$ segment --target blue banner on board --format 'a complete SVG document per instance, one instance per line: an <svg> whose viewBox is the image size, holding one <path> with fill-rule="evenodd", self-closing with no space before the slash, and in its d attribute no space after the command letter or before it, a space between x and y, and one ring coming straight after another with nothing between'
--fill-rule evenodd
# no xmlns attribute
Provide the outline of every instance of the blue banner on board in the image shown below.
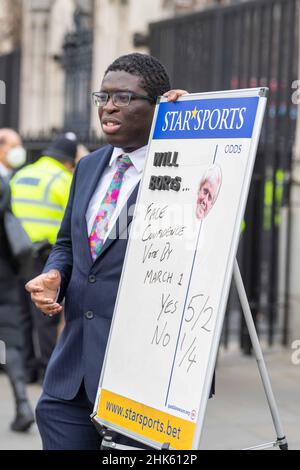
<svg viewBox="0 0 300 470"><path fill-rule="evenodd" d="M248 97L244 98L232 98L200 99L185 101L180 101L173 103L160 103L153 138L154 139L200 139L233 138L251 138L252 134L258 105L259 97Z"/></svg>

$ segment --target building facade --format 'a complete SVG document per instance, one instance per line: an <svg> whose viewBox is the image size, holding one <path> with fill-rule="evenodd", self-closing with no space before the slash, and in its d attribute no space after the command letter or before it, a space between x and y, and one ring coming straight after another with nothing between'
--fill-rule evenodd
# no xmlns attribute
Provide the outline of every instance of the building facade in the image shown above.
<svg viewBox="0 0 300 470"><path fill-rule="evenodd" d="M2 52L13 47L17 40L20 44L22 53L21 64L21 76L19 129L23 135L32 137L51 133L64 127L84 134L90 131L100 134L97 113L90 107L90 92L98 89L105 69L119 55L135 51L148 52L147 36L149 23L219 4L214 0L53 0L1 0L0 9L0 16L8 18L8 12L12 4L22 25L20 38L2 40Z"/></svg>
<svg viewBox="0 0 300 470"><path fill-rule="evenodd" d="M262 85L261 77L266 77L264 84L271 87L270 105L270 124L267 135L271 141L273 151L266 151L273 173L280 167L278 153L283 140L274 123L282 130L287 129L296 118L295 108L289 102L289 77L293 68L295 52L288 44L298 40L291 27L282 27L294 20L293 9L285 7L294 4L297 0L266 0L245 2L245 11L226 16L225 26L218 31L218 25L212 30L209 16L219 16L219 12L207 12L199 22L192 13L224 6L241 4L244 0L0 0L0 72L3 63L9 85L6 106L0 105L0 126L10 125L19 129L29 147L38 154L53 134L63 130L76 132L81 140L92 149L99 145L101 132L96 109L91 106L91 92L99 90L103 75L108 65L118 56L132 52L148 52L152 50L169 68L173 75L176 68L174 84L192 91L199 91L199 82L204 90L226 88L239 88ZM297 336L299 332L299 322L297 314L299 305L298 287L291 282L291 314L282 329ZM286 258L291 257L292 275L287 274L282 282L282 299L272 298L268 305L286 305L290 300L286 300L288 276L297 282L293 273L299 271L295 262L294 235L290 251L283 249ZM177 22L172 37L168 39L163 25L158 36L160 43L157 49L150 44L152 23L175 18ZM277 254L277 238L288 238L287 229L280 227L271 232ZM221 75L214 67L225 62L229 63L223 84L217 82ZM273 267L269 274L270 293L275 292L272 281ZM289 190L289 169L285 167L287 194ZM280 273L287 272L287 261L282 261ZM221 37L225 33L228 40L229 47L225 47ZM266 46L272 35L277 36L267 51ZM250 69L256 66L268 70L263 73ZM264 17L253 8L254 4L263 10ZM277 258L270 256L274 261L267 266L278 266ZM179 60L182 66L180 70L172 64ZM173 49L173 58L168 46L171 42ZM235 34L242 40L232 40ZM284 119L290 109L290 119ZM270 316L270 327L275 323ZM183 23L178 31L178 22ZM286 147L282 153L285 159ZM286 200L287 208L289 200L287 195ZM214 41L216 50L211 46ZM273 201L276 196L274 188ZM219 47L220 40L223 48Z"/></svg>

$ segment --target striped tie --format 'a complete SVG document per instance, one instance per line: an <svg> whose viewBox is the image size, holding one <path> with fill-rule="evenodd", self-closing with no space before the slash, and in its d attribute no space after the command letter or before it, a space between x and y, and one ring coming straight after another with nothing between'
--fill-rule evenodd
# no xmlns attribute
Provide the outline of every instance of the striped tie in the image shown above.
<svg viewBox="0 0 300 470"><path fill-rule="evenodd" d="M127 155L123 155L118 158L117 168L109 187L103 199L93 225L89 238L89 242L92 258L95 261L99 255L103 246L112 216L116 208L119 195L125 172L133 164Z"/></svg>

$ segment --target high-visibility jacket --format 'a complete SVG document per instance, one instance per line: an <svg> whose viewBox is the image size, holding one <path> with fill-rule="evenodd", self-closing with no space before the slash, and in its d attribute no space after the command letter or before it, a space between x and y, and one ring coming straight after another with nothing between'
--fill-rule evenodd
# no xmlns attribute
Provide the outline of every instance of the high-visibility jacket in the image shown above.
<svg viewBox="0 0 300 470"><path fill-rule="evenodd" d="M16 173L11 181L12 203L12 209L17 218L18 217L29 236L32 242L39 242L46 239L52 244L55 243L58 231L64 214L68 199L72 179L72 175L71 171L66 169L64 165L58 161L50 157L42 156L38 161L25 167Z"/></svg>
<svg viewBox="0 0 300 470"><path fill-rule="evenodd" d="M264 230L267 231L271 229L272 225L272 210L273 204L275 204L274 211L274 225L279 226L281 222L280 210L282 205L284 190L285 173L283 169L278 168L275 173L275 190L274 192L273 178L268 176L266 179L264 189L264 218L263 222Z"/></svg>

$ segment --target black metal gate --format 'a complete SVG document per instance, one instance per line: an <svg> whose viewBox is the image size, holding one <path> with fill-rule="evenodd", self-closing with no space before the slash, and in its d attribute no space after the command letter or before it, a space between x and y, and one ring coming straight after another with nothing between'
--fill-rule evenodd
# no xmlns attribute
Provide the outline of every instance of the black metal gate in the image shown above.
<svg viewBox="0 0 300 470"><path fill-rule="evenodd" d="M95 150L103 143L90 128L92 62L93 42L92 20L87 8L76 8L74 15L74 26L73 31L66 34L64 40L62 57L57 58L60 60L65 73L64 117L64 124L62 129L55 129L51 132L46 134L40 133L34 136L25 136L24 141L27 151L28 162L33 162L40 156L43 149L47 148L54 137L60 133L70 131L75 132L80 142L86 146L91 151Z"/></svg>
<svg viewBox="0 0 300 470"><path fill-rule="evenodd" d="M297 79L298 65L298 30L299 0L257 0L232 6L207 10L150 25L150 48L153 55L161 59L168 69L174 87L183 88L193 92L265 86L271 88L245 217L246 226L239 252L239 259L245 285L255 321L260 334L266 334L269 344L279 337L285 345L288 337L288 303L280 304L278 294L278 263L280 219L280 207L288 205L291 162L297 111L297 106L292 101L293 81ZM232 313L237 303L233 292L229 298L230 314L226 316L223 341L228 342L228 336L234 329L239 331L241 345L246 353L250 351L249 339L242 319L234 322Z"/></svg>
<svg viewBox="0 0 300 470"><path fill-rule="evenodd" d="M1 82L0 111L0 127L10 127L18 130L19 122L19 110L20 78L20 50L15 50L10 53L0 56L0 78Z"/></svg>
<svg viewBox="0 0 300 470"><path fill-rule="evenodd" d="M75 31L66 35L63 47L64 51L62 60L62 64L65 70L65 109L64 126L65 130L73 130L79 137L84 138L89 134L90 126L90 121L91 101L90 97L91 93L91 82L92 60L93 34L86 20L86 14L79 9L74 14Z"/></svg>

